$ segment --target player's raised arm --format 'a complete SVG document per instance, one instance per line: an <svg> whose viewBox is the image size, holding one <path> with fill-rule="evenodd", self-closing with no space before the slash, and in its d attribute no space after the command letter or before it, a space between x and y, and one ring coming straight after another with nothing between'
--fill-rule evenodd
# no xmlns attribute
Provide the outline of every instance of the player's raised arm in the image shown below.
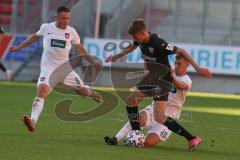
<svg viewBox="0 0 240 160"><path fill-rule="evenodd" d="M119 53L113 56L111 55L106 58L105 62L114 62L118 59L128 54L137 48L139 46L136 46L132 44L131 44Z"/></svg>
<svg viewBox="0 0 240 160"><path fill-rule="evenodd" d="M173 69L172 68L171 66L170 68L171 72L170 70L171 74L171 75L173 79L173 84L177 89L184 90L188 90L190 86L188 86L190 85L186 83L177 79Z"/></svg>
<svg viewBox="0 0 240 160"><path fill-rule="evenodd" d="M192 65L199 75L203 76L207 78L212 78L212 74L208 69L204 68L200 68L197 64L192 58L184 49L178 48L177 47L176 54L179 54L186 58L187 62L188 60L191 65Z"/></svg>
<svg viewBox="0 0 240 160"><path fill-rule="evenodd" d="M47 24L42 24L39 30L34 34L33 34L30 36L23 42L17 46L12 46L10 49L10 51L17 51L30 45L36 41L41 37L43 37L46 32L46 28Z"/></svg>
<svg viewBox="0 0 240 160"><path fill-rule="evenodd" d="M182 90L188 90L189 89L189 85L186 83L176 79L177 78L173 77L173 83L176 88Z"/></svg>
<svg viewBox="0 0 240 160"><path fill-rule="evenodd" d="M32 34L34 35L29 36L25 41L20 44L16 46L12 46L10 47L10 51L17 51L30 45L36 41L38 41L36 40L40 37L36 34Z"/></svg>
<svg viewBox="0 0 240 160"><path fill-rule="evenodd" d="M102 68L102 64L94 61L90 55L86 50L81 44L76 44L75 46L78 53L85 58L86 61L92 65L98 70L100 70Z"/></svg>

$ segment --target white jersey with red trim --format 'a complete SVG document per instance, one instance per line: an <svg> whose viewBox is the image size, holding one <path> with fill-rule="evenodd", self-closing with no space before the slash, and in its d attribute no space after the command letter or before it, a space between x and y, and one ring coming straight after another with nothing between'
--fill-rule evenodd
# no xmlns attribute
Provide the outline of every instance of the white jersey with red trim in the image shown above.
<svg viewBox="0 0 240 160"><path fill-rule="evenodd" d="M51 22L53 23L44 23L40 28L40 29L36 34L43 37L43 52L41 62L41 70L53 70L55 69L69 60L69 55L72 45L73 44L78 45L76 44L80 44L80 39L76 31L73 27L67 26L67 28L65 29L61 29L56 27L56 22Z"/></svg>

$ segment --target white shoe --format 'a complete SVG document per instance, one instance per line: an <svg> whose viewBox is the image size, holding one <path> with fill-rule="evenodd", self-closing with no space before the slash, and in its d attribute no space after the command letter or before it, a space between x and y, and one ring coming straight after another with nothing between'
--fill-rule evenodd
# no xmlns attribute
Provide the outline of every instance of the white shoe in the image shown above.
<svg viewBox="0 0 240 160"><path fill-rule="evenodd" d="M12 71L11 70L7 70L6 73L6 77L8 81L11 81L12 79Z"/></svg>

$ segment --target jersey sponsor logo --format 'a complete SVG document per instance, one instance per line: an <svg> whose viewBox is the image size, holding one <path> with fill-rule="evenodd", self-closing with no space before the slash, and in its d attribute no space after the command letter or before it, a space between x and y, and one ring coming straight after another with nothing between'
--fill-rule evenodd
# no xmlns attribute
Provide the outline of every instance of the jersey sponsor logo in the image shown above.
<svg viewBox="0 0 240 160"><path fill-rule="evenodd" d="M61 48L65 48L66 46L66 41L62 40L55 39L51 39L51 47Z"/></svg>
<svg viewBox="0 0 240 160"><path fill-rule="evenodd" d="M169 43L166 48L167 50L172 51L174 50L174 45Z"/></svg>
<svg viewBox="0 0 240 160"><path fill-rule="evenodd" d="M153 57L149 57L145 55L142 54L142 58L147 61L154 62L158 61L157 60L157 59Z"/></svg>
<svg viewBox="0 0 240 160"><path fill-rule="evenodd" d="M70 38L70 34L69 33L65 33L65 38L68 39Z"/></svg>
<svg viewBox="0 0 240 160"><path fill-rule="evenodd" d="M51 33L47 33L47 35L53 34Z"/></svg>

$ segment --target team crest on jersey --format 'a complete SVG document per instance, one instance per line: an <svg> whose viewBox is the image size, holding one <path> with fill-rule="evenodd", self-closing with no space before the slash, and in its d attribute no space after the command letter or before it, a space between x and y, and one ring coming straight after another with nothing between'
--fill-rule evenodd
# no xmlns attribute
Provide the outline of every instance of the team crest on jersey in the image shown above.
<svg viewBox="0 0 240 160"><path fill-rule="evenodd" d="M170 43L169 43L166 48L167 50L172 51L174 50L174 45Z"/></svg>
<svg viewBox="0 0 240 160"><path fill-rule="evenodd" d="M65 33L65 38L68 39L70 38L70 34L69 33Z"/></svg>
<svg viewBox="0 0 240 160"><path fill-rule="evenodd" d="M154 48L150 47L149 46L149 51L152 55L154 52Z"/></svg>

